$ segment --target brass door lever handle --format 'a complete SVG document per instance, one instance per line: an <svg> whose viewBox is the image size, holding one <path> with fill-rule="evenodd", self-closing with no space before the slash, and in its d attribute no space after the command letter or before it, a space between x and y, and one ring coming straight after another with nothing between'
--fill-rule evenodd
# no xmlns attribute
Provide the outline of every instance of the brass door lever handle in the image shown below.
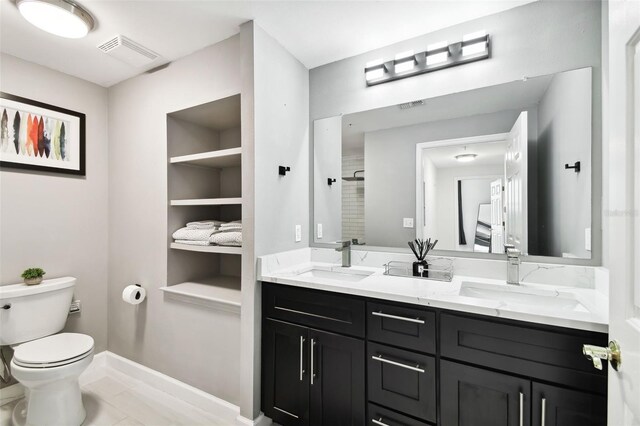
<svg viewBox="0 0 640 426"><path fill-rule="evenodd" d="M603 370L602 360L606 360L610 362L612 367L618 372L621 364L621 352L619 344L614 340L609 342L608 347L601 347L587 344L583 345L583 353L586 357L588 359L592 361L595 368L599 370Z"/></svg>

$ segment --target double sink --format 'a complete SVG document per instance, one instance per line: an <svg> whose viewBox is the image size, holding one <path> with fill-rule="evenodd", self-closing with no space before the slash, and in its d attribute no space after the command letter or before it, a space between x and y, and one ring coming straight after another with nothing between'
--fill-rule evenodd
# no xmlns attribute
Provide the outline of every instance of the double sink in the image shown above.
<svg viewBox="0 0 640 426"><path fill-rule="evenodd" d="M503 283L492 283L461 280L457 296L494 302L498 302L500 308L522 310L551 311L581 312L588 313L589 311L576 297L574 293L525 285L516 286ZM345 268L337 266L329 267L319 267L315 266L294 275L300 279L318 279L336 284L359 283L365 285L364 280L369 277L381 274L368 269L350 268ZM457 284L453 283L439 284L453 286Z"/></svg>

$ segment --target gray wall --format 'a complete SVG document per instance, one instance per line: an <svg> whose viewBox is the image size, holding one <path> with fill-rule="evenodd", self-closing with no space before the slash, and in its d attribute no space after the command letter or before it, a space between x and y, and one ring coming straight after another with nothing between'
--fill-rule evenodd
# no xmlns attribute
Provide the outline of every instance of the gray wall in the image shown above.
<svg viewBox="0 0 640 426"><path fill-rule="evenodd" d="M316 120L313 124L315 138L314 151L314 168L313 189L315 210L312 231L314 241L319 242L333 243L341 239L343 234L342 223L342 200L344 196L343 186L348 183L342 181L342 117L331 117L320 120ZM318 238L317 228L320 223L323 228L323 238ZM330 177L337 180L332 185L328 185L327 180Z"/></svg>
<svg viewBox="0 0 640 426"><path fill-rule="evenodd" d="M240 404L240 319L238 315L209 309L165 299L159 287L167 285L167 113L205 103L241 92L240 59L240 36L236 36L176 61L164 69L151 74L144 74L109 88L109 279L108 298L109 350L236 404ZM123 287L132 283L139 283L147 288L148 300L136 307L123 303L120 298Z"/></svg>
<svg viewBox="0 0 640 426"><path fill-rule="evenodd" d="M599 1L575 1L557 2L543 1L529 4L500 13L464 23L316 68L310 71L310 120L393 105L417 99L424 99L517 80L525 76L536 76L585 67L593 67L593 137L592 151L594 158L600 158L602 124L601 109L601 5ZM363 70L366 63L381 57L386 59L393 58L396 53L408 50L422 51L428 45L442 40L459 41L463 35L484 28L492 37L492 57L487 60L372 87L366 87ZM593 164L593 222L598 225L593 229L593 263L601 262L601 227L602 163Z"/></svg>
<svg viewBox="0 0 640 426"><path fill-rule="evenodd" d="M263 30L255 25L254 66L255 90L254 94L256 174L255 178L256 228L256 255L259 256L308 246L309 202L308 182L310 177L309 170L309 72L299 61ZM296 223L303 226L302 242L294 242ZM285 177L278 175L278 165L292 167Z"/></svg>
<svg viewBox="0 0 640 426"><path fill-rule="evenodd" d="M242 301L241 385L242 389L241 415L254 419L260 412L261 287L256 281L254 269L257 256L305 247L309 244L309 129L309 71L274 39L251 21L241 26L242 51L241 58L243 96L242 126L243 157L243 197L254 197L243 203L243 235L253 229L254 241L245 243L243 256ZM302 225L302 241L295 242L295 225ZM292 169L284 176L278 176L278 166L288 166Z"/></svg>
<svg viewBox="0 0 640 426"><path fill-rule="evenodd" d="M539 241L541 253L551 256L561 256L565 253L580 257L590 257L591 253L585 247L585 229L591 227L591 216L588 208L591 202L591 129L583 125L591 119L591 69L585 69L567 73L556 74L538 107L538 128L539 134L537 146L538 157L539 201L539 211L540 229L544 230ZM566 163L573 164L577 161L581 161L581 173L563 169Z"/></svg>
<svg viewBox="0 0 640 426"><path fill-rule="evenodd" d="M415 228L403 228L403 218L414 218L415 225L416 205L416 144L426 142L508 132L517 118L520 111L505 111L496 113L472 116L384 130L365 134L365 238L367 245L405 248L407 242L415 238Z"/></svg>
<svg viewBox="0 0 640 426"><path fill-rule="evenodd" d="M86 177L72 177L64 175L3 169L0 174L0 284L5 285L21 282L20 274L28 267L40 266L47 272L45 279L71 275L78 279L74 297L82 300L82 313L70 316L65 330L89 334L94 338L97 353L107 348L107 266L108 224L107 191L108 187L107 168L108 145L107 132L107 90L94 84L2 53L0 63L1 91L81 112L86 113Z"/></svg>

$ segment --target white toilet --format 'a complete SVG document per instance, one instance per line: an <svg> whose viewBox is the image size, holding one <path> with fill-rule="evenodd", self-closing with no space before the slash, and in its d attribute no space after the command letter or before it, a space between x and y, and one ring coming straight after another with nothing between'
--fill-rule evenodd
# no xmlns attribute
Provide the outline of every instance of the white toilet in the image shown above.
<svg viewBox="0 0 640 426"><path fill-rule="evenodd" d="M72 299L76 279L72 277L44 280L40 285L30 286L23 284L0 286L0 345L14 345L14 356L11 362L11 373L26 389L26 424L34 426L47 425L59 425L80 426L87 415L82 402L78 379L80 375L92 362L94 350L94 339L88 335L73 333L58 333L64 328ZM24 404L18 404L14 413L14 423L23 423L19 420L24 417L19 411L24 410Z"/></svg>

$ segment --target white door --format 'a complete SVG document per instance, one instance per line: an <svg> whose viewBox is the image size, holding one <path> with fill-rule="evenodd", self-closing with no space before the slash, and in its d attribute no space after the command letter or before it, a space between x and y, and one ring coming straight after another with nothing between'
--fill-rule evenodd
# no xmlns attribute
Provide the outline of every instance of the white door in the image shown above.
<svg viewBox="0 0 640 426"><path fill-rule="evenodd" d="M608 223L608 260L610 272L610 285L609 310L610 316L609 337L620 344L622 362L619 371L615 371L609 362L608 426L640 425L640 109L640 3L636 0L608 1L609 13L609 98L605 140L608 147L608 200L603 217Z"/></svg>
<svg viewBox="0 0 640 426"><path fill-rule="evenodd" d="M502 179L499 179L491 183L491 253L504 253L504 236L503 213L503 200Z"/></svg>
<svg viewBox="0 0 640 426"><path fill-rule="evenodd" d="M527 112L523 111L519 116L509 134L507 140L508 144L505 156L505 199L506 215L505 220L506 224L506 243L511 244L523 253L528 253L527 232L528 223L527 218L527 146L528 142L527 119Z"/></svg>

